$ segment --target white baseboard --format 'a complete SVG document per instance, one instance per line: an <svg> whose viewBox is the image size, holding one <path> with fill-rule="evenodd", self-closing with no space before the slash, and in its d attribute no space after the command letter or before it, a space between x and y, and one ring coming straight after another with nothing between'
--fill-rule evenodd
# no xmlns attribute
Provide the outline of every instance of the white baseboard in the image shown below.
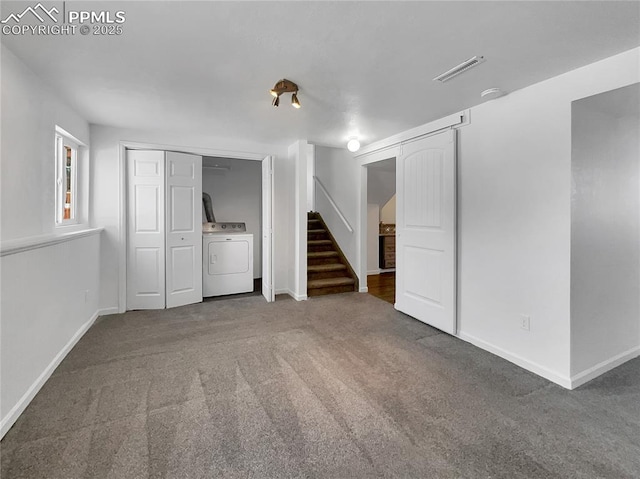
<svg viewBox="0 0 640 479"><path fill-rule="evenodd" d="M289 294L289 290L286 288L282 288L284 289L276 289L275 292L276 295L281 294Z"/></svg>
<svg viewBox="0 0 640 479"><path fill-rule="evenodd" d="M366 287L359 287L359 292L362 293L367 293L368 291L368 287L364 286Z"/></svg>
<svg viewBox="0 0 640 479"><path fill-rule="evenodd" d="M290 290L287 290L287 292L291 297L297 301L303 301L308 299L308 297L306 294L300 295L297 294Z"/></svg>
<svg viewBox="0 0 640 479"><path fill-rule="evenodd" d="M458 332L457 337L493 354L494 354L544 378L561 386L567 389L572 389L572 383L571 378L562 375L543 366L528 360L518 355L491 344L485 341L463 332Z"/></svg>
<svg viewBox="0 0 640 479"><path fill-rule="evenodd" d="M367 276L370 275L379 275L381 271L380 269L377 269L373 270L367 271Z"/></svg>
<svg viewBox="0 0 640 479"><path fill-rule="evenodd" d="M0 422L0 439L4 436L33 399L58 366L70 351L97 319L101 310L95 312L89 320L82 325L63 348L59 352L29 388L21 398Z"/></svg>
<svg viewBox="0 0 640 479"><path fill-rule="evenodd" d="M108 308L103 308L98 310L97 312L97 316L102 316L114 314L119 314L119 308L117 307L112 307Z"/></svg>
<svg viewBox="0 0 640 479"><path fill-rule="evenodd" d="M609 371L630 360L640 356L640 346L637 346L631 349L599 363L594 366L583 371L571 377L571 389L576 388Z"/></svg>

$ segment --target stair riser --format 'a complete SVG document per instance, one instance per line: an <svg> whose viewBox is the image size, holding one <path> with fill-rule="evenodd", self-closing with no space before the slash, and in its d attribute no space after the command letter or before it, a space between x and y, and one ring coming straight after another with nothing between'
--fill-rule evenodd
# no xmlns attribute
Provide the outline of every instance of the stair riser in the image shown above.
<svg viewBox="0 0 640 479"><path fill-rule="evenodd" d="M335 271L312 272L308 272L307 277L308 281L319 279L335 278L344 277L351 277L347 275L345 270L337 270Z"/></svg>
<svg viewBox="0 0 640 479"><path fill-rule="evenodd" d="M343 286L337 286L321 288L312 288L308 289L307 294L309 296L318 296L323 295L343 293L356 291L354 285L345 285Z"/></svg>

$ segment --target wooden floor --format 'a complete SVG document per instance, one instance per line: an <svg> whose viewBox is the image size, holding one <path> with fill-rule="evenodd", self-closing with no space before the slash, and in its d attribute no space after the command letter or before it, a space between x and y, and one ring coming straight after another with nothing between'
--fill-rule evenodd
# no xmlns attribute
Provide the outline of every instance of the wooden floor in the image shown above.
<svg viewBox="0 0 640 479"><path fill-rule="evenodd" d="M389 272L387 273L383 273L376 275L371 275L367 276L368 293L392 304L395 304L395 272Z"/></svg>

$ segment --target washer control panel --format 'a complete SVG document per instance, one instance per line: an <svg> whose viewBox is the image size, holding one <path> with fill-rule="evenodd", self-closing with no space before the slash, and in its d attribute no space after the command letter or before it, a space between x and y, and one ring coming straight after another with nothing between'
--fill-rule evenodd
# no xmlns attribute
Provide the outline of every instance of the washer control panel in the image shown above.
<svg viewBox="0 0 640 479"><path fill-rule="evenodd" d="M222 233L226 234L231 233L242 233L246 232L246 223L242 222L217 222L213 223L203 223L203 233Z"/></svg>

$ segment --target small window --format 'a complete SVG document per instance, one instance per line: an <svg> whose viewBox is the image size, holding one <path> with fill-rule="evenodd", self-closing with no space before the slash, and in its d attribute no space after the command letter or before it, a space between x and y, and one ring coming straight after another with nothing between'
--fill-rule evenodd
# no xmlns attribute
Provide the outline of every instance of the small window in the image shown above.
<svg viewBox="0 0 640 479"><path fill-rule="evenodd" d="M57 131L56 136L56 225L74 224L78 222L78 190L77 186L78 168L78 154L79 146L77 142Z"/></svg>

